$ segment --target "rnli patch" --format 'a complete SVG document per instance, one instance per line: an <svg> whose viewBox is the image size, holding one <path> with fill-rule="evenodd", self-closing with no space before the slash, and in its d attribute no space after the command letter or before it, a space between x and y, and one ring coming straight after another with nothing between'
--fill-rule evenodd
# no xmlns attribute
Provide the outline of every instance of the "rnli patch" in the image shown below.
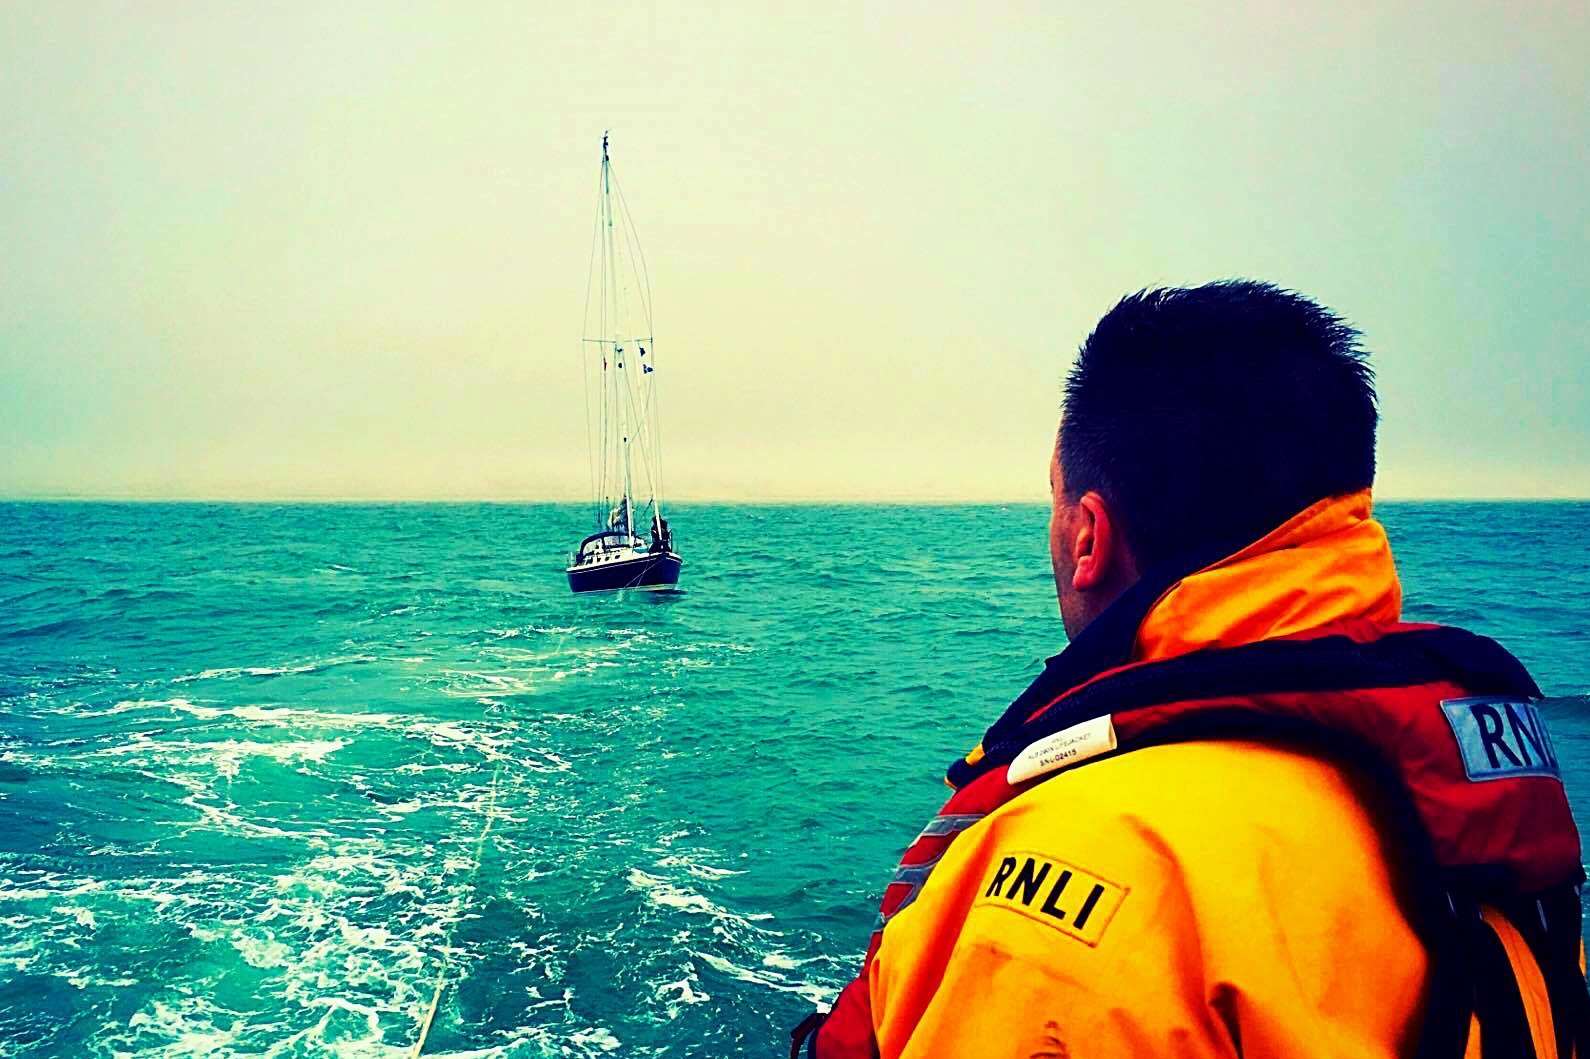
<svg viewBox="0 0 1590 1059"><path fill-rule="evenodd" d="M993 867L973 907L992 906L1008 909L1050 926L1091 946L1096 946L1129 890L1074 865L1038 853L1017 852L1005 856Z"/></svg>
<svg viewBox="0 0 1590 1059"><path fill-rule="evenodd" d="M1479 781L1522 776L1545 776L1560 779L1559 764L1543 719L1534 705L1526 701L1492 697L1474 697L1441 701L1440 705L1455 735L1468 780Z"/></svg>

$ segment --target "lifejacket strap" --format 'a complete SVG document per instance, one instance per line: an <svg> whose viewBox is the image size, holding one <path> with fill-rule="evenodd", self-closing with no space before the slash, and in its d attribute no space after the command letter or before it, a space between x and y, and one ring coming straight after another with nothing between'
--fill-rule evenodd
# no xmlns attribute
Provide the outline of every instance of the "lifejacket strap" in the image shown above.
<svg viewBox="0 0 1590 1059"><path fill-rule="evenodd" d="M1492 930L1501 944L1518 990L1532 1047L1537 1056L1558 1059L1557 1038L1549 996L1540 962L1531 950L1520 929L1497 908L1488 905L1481 908L1481 917ZM1541 915L1541 921L1545 922L1537 901L1533 910Z"/></svg>
<svg viewBox="0 0 1590 1059"><path fill-rule="evenodd" d="M790 1032L791 1042L789 1059L801 1059L801 1053L804 1045L809 1059L817 1059L816 1042L819 1029L829 1013L817 1009L808 1015Z"/></svg>
<svg viewBox="0 0 1590 1059"><path fill-rule="evenodd" d="M1522 986L1502 933L1486 917L1484 907L1472 907L1463 922L1463 935L1468 958L1466 962L1473 979L1474 1010L1479 1020L1481 1059L1511 1059L1555 1059L1555 1055L1541 1055L1537 1049Z"/></svg>

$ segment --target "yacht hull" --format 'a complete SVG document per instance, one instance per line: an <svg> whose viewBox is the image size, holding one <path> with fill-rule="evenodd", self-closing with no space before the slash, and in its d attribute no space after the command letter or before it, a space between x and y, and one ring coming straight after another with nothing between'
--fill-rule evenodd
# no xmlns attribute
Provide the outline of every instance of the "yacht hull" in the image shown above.
<svg viewBox="0 0 1590 1059"><path fill-rule="evenodd" d="M682 564L681 557L670 552L660 552L643 555L637 558L612 563L577 565L566 570L570 589L576 593L611 591L630 589L649 590L661 590L673 588L677 584Z"/></svg>

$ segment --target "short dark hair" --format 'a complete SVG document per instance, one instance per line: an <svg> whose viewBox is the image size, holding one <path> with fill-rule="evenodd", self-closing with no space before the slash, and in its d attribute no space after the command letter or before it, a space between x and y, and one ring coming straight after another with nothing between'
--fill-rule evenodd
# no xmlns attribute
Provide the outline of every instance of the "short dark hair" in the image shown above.
<svg viewBox="0 0 1590 1059"><path fill-rule="evenodd" d="M1106 314L1083 343L1065 382L1059 449L1068 496L1096 490L1113 508L1141 569L1238 550L1320 499L1366 489L1374 480L1377 407L1372 374L1356 330L1335 314L1294 291L1255 281L1225 280L1189 289L1161 287L1128 295Z"/></svg>

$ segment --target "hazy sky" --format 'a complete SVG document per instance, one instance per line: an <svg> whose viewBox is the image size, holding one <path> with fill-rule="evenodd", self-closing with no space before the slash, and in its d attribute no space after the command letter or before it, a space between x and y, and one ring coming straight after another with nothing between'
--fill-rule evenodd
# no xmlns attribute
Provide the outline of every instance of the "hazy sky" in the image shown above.
<svg viewBox="0 0 1590 1059"><path fill-rule="evenodd" d="M652 268L669 486L685 497L1041 498L1062 373L1092 322L1128 289L1238 275L1270 279L1314 295L1362 326L1380 376L1382 496L1590 495L1590 8L1582 2L1516 4L1255 4L803 5L411 4L12 3L0 10L0 495L580 497L588 485L579 339L600 137L605 128Z"/></svg>

